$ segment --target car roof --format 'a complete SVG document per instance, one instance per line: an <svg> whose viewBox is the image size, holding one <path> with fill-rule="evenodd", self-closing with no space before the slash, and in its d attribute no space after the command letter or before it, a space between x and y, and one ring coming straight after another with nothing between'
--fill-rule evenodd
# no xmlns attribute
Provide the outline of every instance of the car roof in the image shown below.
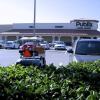
<svg viewBox="0 0 100 100"><path fill-rule="evenodd" d="M80 39L77 41L100 41L100 39Z"/></svg>
<svg viewBox="0 0 100 100"><path fill-rule="evenodd" d="M8 43L13 43L15 41L7 41L7 43L10 42Z"/></svg>
<svg viewBox="0 0 100 100"><path fill-rule="evenodd" d="M59 45L65 45L63 44L54 44L58 46Z"/></svg>
<svg viewBox="0 0 100 100"><path fill-rule="evenodd" d="M33 45L35 43L31 42L27 42L23 45Z"/></svg>

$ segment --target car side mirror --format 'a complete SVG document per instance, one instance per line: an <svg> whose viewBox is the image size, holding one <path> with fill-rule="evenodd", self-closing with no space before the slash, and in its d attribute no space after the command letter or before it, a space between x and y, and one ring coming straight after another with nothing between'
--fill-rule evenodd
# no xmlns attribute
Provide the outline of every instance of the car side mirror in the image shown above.
<svg viewBox="0 0 100 100"><path fill-rule="evenodd" d="M66 51L69 53L73 53L73 51L74 50L70 49Z"/></svg>

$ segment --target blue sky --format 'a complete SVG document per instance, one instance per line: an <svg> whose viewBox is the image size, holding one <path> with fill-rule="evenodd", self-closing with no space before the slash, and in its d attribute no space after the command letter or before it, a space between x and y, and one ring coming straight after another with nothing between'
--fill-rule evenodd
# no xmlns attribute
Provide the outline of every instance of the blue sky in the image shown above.
<svg viewBox="0 0 100 100"><path fill-rule="evenodd" d="M70 21L70 20L83 18L88 19L93 19L100 20L100 9L99 11L100 4L100 0L35 0L37 1L36 10L36 22L45 23L65 23ZM33 22L34 10L34 0L0 0L0 24L4 24L19 23L29 23Z"/></svg>

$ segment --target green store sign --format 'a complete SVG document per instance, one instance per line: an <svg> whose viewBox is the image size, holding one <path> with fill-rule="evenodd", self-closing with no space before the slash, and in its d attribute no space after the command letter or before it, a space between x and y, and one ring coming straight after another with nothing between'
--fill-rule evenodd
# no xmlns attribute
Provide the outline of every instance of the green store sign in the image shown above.
<svg viewBox="0 0 100 100"><path fill-rule="evenodd" d="M76 24L77 29L91 29L92 25L93 26L91 22L87 21L86 23L86 21L84 22L77 21Z"/></svg>

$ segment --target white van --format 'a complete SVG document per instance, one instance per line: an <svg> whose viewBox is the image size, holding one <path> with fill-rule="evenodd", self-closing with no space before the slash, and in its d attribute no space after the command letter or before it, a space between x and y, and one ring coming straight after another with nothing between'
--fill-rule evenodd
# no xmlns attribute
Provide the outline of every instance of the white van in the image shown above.
<svg viewBox="0 0 100 100"><path fill-rule="evenodd" d="M71 49L66 52L71 53L72 53L72 61L79 62L90 62L98 60L100 60L100 40L98 39L81 39L76 41L74 46L73 49Z"/></svg>

